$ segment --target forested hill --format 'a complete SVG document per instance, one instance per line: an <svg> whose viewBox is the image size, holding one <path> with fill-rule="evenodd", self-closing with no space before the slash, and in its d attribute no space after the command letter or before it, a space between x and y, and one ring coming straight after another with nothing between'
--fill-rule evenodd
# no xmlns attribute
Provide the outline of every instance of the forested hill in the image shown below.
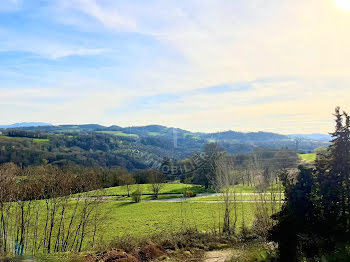
<svg viewBox="0 0 350 262"><path fill-rule="evenodd" d="M26 127L14 128L2 128L0 138L0 163L7 162L13 162L20 165L41 164L43 161L59 165L64 165L68 163L73 163L86 166L120 166L130 170L147 168L156 161L161 161L165 157L178 160L188 157L195 151L201 151L204 146L209 143L217 143L229 153L242 153L251 152L257 148L296 148L300 151L306 152L327 144L327 142L305 138L298 138L298 146L296 146L296 139L283 135L266 132L254 132L246 133L230 131L214 133L191 132L177 128L169 128L164 126L154 125L124 128L119 126L106 127L94 124L87 125L71 125Z"/></svg>

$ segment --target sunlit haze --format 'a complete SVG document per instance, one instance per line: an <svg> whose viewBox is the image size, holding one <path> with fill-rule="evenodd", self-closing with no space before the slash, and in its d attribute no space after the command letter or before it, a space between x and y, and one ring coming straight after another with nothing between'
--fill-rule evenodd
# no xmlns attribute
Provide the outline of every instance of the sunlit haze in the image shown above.
<svg viewBox="0 0 350 262"><path fill-rule="evenodd" d="M350 1L346 0L334 0L337 7L345 11L350 11Z"/></svg>

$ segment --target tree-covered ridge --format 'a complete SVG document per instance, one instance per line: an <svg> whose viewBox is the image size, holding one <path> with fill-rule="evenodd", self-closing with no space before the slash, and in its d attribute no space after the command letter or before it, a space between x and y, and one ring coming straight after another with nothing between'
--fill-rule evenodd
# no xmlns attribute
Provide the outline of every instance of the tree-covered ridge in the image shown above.
<svg viewBox="0 0 350 262"><path fill-rule="evenodd" d="M0 142L0 163L13 162L21 166L27 166L33 164L40 164L44 161L57 165L64 165L72 163L85 166L94 166L111 167L118 166L129 170L146 168L158 166L162 163L164 158L169 158L175 161L188 158L195 152L200 152L207 143L216 143L224 150L231 154L244 153L249 153L261 148L277 149L282 148L296 149L296 140L283 135L265 132L242 133L231 131L210 134L204 133L195 133L180 129L154 125L139 127L124 128L117 126L106 127L99 125L91 124L89 125L72 125L25 127L13 129L1 129ZM326 142L305 139L298 141L298 150L303 151L311 151L320 146L327 144Z"/></svg>

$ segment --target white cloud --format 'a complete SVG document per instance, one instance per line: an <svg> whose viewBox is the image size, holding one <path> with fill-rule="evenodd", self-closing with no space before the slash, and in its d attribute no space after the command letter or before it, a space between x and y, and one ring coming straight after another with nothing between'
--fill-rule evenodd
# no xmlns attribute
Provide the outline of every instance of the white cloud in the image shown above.
<svg viewBox="0 0 350 262"><path fill-rule="evenodd" d="M263 77L292 76L346 76L350 74L349 50L350 38L348 31L350 24L350 13L339 12L330 0L304 1L287 0L276 2L269 2L261 0L249 1L199 1L195 0L181 1L137 1L133 3L127 2L105 1L101 2L90 0L84 1L69 1L66 7L70 7L89 15L98 20L107 27L150 35L156 38L167 46L175 48L184 58L187 63L183 71L195 79L203 78L202 83L214 84L220 82L231 82L249 80ZM155 70L157 66L151 63L148 71Z"/></svg>
<svg viewBox="0 0 350 262"><path fill-rule="evenodd" d="M53 115L57 123L74 122L92 122L129 125L157 123L191 129L212 131L217 129L264 130L287 132L328 132L332 128L331 113L336 105L347 107L350 96L350 36L348 32L350 25L350 13L342 12L335 8L331 0L289 0L273 1L253 0L222 1L198 0L170 1L166 0L132 1L61 0L50 11L56 15L52 18L92 33L97 32L112 36L127 32L150 37L172 52L176 59L156 53L154 57L140 66L134 67L140 57L131 56L129 65L120 64L109 69L110 74L122 71L128 83L120 84L117 77L113 80L91 83L87 72L83 77L87 79L50 95L59 97L62 92L76 92L76 97L55 107L46 105L47 110L38 113L48 122ZM27 43L1 41L0 50L26 50L51 59L75 55L98 55L118 45L118 41L93 41L81 47L78 43L46 40L39 37L21 36ZM268 78L276 79L290 77L295 80L255 83L253 89L246 92L236 92L220 94L191 94L192 90L213 86L223 83L231 83ZM141 96L165 94L183 94L182 98L176 102L157 104L147 109L134 108L123 112L123 106L128 107L127 102ZM37 96L43 95L44 93L28 93L20 102L30 101ZM84 86L89 86L89 93L80 93ZM107 115L108 110L116 110L116 116ZM283 114L284 118L272 117ZM61 82L64 87L70 84Z"/></svg>

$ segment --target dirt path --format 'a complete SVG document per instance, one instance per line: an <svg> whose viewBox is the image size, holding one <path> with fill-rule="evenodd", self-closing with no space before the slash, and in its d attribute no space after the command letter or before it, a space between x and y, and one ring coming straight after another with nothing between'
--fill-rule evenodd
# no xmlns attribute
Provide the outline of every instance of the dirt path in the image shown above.
<svg viewBox="0 0 350 262"><path fill-rule="evenodd" d="M232 249L226 249L224 250L219 250L206 252L204 258L203 262L224 262L228 260L232 257Z"/></svg>

